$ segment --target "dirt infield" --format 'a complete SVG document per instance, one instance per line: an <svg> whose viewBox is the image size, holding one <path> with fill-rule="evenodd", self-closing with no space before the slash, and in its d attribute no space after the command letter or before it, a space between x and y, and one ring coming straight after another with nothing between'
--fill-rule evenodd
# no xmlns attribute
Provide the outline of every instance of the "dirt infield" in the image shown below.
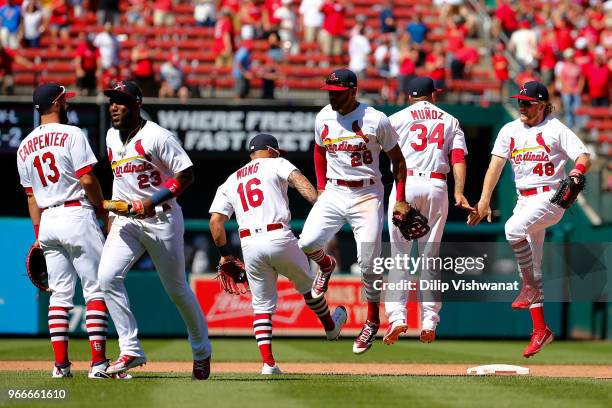
<svg viewBox="0 0 612 408"><path fill-rule="evenodd" d="M335 363L331 366L326 363L278 363L285 374L343 374L366 375L407 375L430 376L458 376L465 375L468 368L477 365L449 364L375 364ZM607 366L587 365L526 365L530 370L531 376L544 377L574 377L612 379L612 367ZM191 372L192 362L150 362L146 366L133 369L132 372L165 372L186 373ZM260 363L244 362L217 362L213 362L212 367L213 373L259 373L261 368ZM48 361L0 361L0 371L29 371L50 369L52 363ZM73 362L73 370L85 370L89 369L89 362Z"/></svg>

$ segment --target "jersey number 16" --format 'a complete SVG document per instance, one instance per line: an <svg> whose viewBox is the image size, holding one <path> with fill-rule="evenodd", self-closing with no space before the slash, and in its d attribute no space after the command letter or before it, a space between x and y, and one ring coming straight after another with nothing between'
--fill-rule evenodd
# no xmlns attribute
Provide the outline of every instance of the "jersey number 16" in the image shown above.
<svg viewBox="0 0 612 408"><path fill-rule="evenodd" d="M247 212L251 208L259 207L263 202L264 198L262 190L257 188L262 182L257 178L253 178L245 183L240 183L237 190L242 206L244 212Z"/></svg>

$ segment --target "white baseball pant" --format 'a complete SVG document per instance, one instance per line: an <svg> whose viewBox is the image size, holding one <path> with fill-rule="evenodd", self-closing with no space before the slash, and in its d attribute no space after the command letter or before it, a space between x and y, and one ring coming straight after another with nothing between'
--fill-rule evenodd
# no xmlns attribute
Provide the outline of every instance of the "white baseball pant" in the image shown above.
<svg viewBox="0 0 612 408"><path fill-rule="evenodd" d="M314 276L311 271L309 261L298 245L298 241L291 231L287 229L281 229L267 232L264 225L262 233L252 235L241 239L241 244L252 297L252 305L255 314L272 314L276 311L277 301L277 280L279 274L283 275L291 281L300 294L310 293Z"/></svg>
<svg viewBox="0 0 612 408"><path fill-rule="evenodd" d="M416 207L428 220L430 231L418 240L418 255L426 257L435 257L439 255L439 248L448 212L448 197L446 180L428 178L409 175L406 185L406 201ZM406 240L392 222L393 210L396 200L396 188L394 184L389 201L388 221L392 258L399 254L411 254L413 243ZM399 320L406 320L406 302L408 298L408 291L393 291L385 293L385 310L390 323ZM421 323L422 329L435 330L439 321L439 312L443 303L430 298L436 294L426 293L427 300L421 299ZM410 271L393 268L389 270L388 283L397 283L410 279ZM425 269L417 272L420 279L440 279L431 271Z"/></svg>
<svg viewBox="0 0 612 408"><path fill-rule="evenodd" d="M550 198L554 195L555 191L551 191L530 196L522 196L519 194L517 202L512 215L505 224L505 232L507 241L511 244L527 239L531 247L533 264L534 277L537 282L541 282L542 275L541 266L543 247L546 232L546 228L557 224L562 218L564 213L564 209L550 202Z"/></svg>
<svg viewBox="0 0 612 408"><path fill-rule="evenodd" d="M124 284L124 280L129 270L146 250L152 259L166 292L178 309L187 327L194 360L202 360L211 355L211 345L209 340L207 323L198 303L186 280L183 235L185 230L181 208L175 203L169 211L143 220L120 216L115 217L103 251L98 274L106 303L119 335L119 344L122 355L145 356L137 335L137 322L130 308L128 295Z"/></svg>
<svg viewBox="0 0 612 408"><path fill-rule="evenodd" d="M301 249L308 253L322 249L325 243L335 235L346 222L352 229L357 246L357 260L362 272L362 279L367 300L373 302L380 302L380 290L374 289L374 282L381 277L373 272L373 259L380 256L384 210L383 185L378 181L369 186L356 188L333 185L329 183L311 210L307 218L298 243Z"/></svg>
<svg viewBox="0 0 612 408"><path fill-rule="evenodd" d="M50 298L50 306L72 308L77 276L81 281L85 302L95 299L103 299L103 294L98 283L97 269L104 244L104 238L96 219L94 209L87 203L82 201L82 206L65 207L61 206L46 209L42 212L39 233L39 241L44 253L49 279L49 286L52 291Z"/></svg>

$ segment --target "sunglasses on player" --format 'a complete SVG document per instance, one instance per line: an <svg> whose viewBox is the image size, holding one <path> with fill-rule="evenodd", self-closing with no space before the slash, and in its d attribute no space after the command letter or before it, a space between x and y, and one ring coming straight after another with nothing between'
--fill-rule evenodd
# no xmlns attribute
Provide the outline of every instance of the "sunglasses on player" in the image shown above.
<svg viewBox="0 0 612 408"><path fill-rule="evenodd" d="M539 103L538 101L534 101L524 100L519 99L518 102L519 107L523 107L527 108L538 104Z"/></svg>

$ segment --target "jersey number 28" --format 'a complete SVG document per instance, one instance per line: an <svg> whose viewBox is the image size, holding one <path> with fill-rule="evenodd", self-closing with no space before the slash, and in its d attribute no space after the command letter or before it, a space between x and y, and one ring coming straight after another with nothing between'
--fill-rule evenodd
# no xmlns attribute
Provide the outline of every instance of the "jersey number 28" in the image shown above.
<svg viewBox="0 0 612 408"><path fill-rule="evenodd" d="M262 190L257 188L262 182L257 178L253 178L245 183L240 183L237 190L242 206L244 212L247 212L251 208L259 207L263 202L264 198Z"/></svg>

